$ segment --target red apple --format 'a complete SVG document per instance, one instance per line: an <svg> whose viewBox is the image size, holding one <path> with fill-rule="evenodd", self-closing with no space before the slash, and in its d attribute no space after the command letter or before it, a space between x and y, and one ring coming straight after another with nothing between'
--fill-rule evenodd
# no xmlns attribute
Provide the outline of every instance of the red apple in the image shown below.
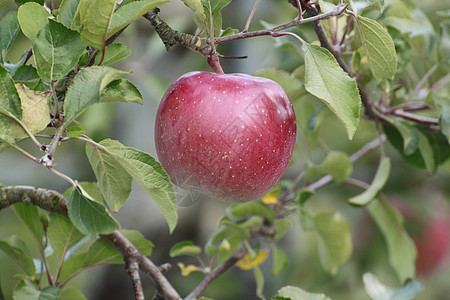
<svg viewBox="0 0 450 300"><path fill-rule="evenodd" d="M414 239L417 250L417 257L416 266L418 274L424 276L430 274L440 266L450 254L450 235L449 231L450 227L450 221L448 217L437 216L432 218L429 223L425 227L422 236Z"/></svg>
<svg viewBox="0 0 450 300"><path fill-rule="evenodd" d="M157 112L155 128L155 141L158 157L165 170L176 185L184 188L197 190L215 197L232 201L246 201L254 199L268 191L283 174L289 163L293 152L296 136L296 121L292 103L283 88L272 80L243 74L217 74L206 72L192 72L182 76L171 85L163 97Z"/></svg>

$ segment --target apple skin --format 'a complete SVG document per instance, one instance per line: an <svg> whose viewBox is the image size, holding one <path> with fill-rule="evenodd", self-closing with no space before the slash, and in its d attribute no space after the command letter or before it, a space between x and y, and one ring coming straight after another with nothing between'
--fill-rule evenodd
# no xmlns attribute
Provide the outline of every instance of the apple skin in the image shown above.
<svg viewBox="0 0 450 300"><path fill-rule="evenodd" d="M448 217L434 216L425 227L424 231L420 237L415 237L414 240L417 251L417 256L416 267L417 271L420 276L426 276L430 274L435 270L449 257L450 247L450 235L449 231L450 225L450 221Z"/></svg>
<svg viewBox="0 0 450 300"><path fill-rule="evenodd" d="M168 89L162 99L157 112L155 128L155 143L158 157L163 167L175 184L183 188L194 190L225 200L239 202L253 200L268 191L284 173L291 159L296 139L296 120L292 103L283 88L275 82L269 79L242 74L218 74L206 72L190 72L177 79Z"/></svg>

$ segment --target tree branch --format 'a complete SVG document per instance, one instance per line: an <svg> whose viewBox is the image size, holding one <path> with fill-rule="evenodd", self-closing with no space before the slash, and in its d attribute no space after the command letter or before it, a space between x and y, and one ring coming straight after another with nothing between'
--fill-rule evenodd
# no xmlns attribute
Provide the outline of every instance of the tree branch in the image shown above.
<svg viewBox="0 0 450 300"><path fill-rule="evenodd" d="M142 288L139 272L139 265L135 258L129 258L125 260L125 268L129 275L135 292L135 299L138 300L143 300L145 299Z"/></svg>
<svg viewBox="0 0 450 300"><path fill-rule="evenodd" d="M368 143L349 157L349 160L353 163L355 162L365 155L379 147L386 139L386 137L383 133L381 136ZM308 185L307 188L315 191L325 186L333 181L333 177L331 175L327 175ZM284 192L279 198L280 202L287 203L293 201L295 194L295 190L296 186L294 183L294 186ZM298 176L301 178L303 177L303 173Z"/></svg>
<svg viewBox="0 0 450 300"><path fill-rule="evenodd" d="M386 140L386 136L384 134L370 142L365 145L359 150L352 154L349 158L352 163L354 163L355 162L368 153L376 149ZM333 179L331 175L327 175L312 183L307 187L312 190L317 190L330 183Z"/></svg>
<svg viewBox="0 0 450 300"><path fill-rule="evenodd" d="M151 277L154 281L157 293L161 298L159 299L177 300L181 298L170 283L161 272L157 266L147 257L140 252L129 240L118 231L115 231L109 234L100 236L112 244L123 256L126 262L131 261L131 269L135 268L137 262L139 268ZM26 204L32 204L50 212L56 212L68 216L67 208L68 199L56 191L26 186L10 186L0 187L0 210L18 202L22 202ZM132 282L136 283L135 272L129 272ZM141 299L139 295L136 294L136 299ZM134 286L136 293L136 284Z"/></svg>
<svg viewBox="0 0 450 300"><path fill-rule="evenodd" d="M213 270L205 276L205 277L200 283L184 300L189 300L194 299L199 297L212 281L222 274L234 265L238 260L242 258L243 254L244 253L237 253L229 258L223 263L218 266Z"/></svg>
<svg viewBox="0 0 450 300"><path fill-rule="evenodd" d="M157 14L160 10L156 9L144 15L144 16L153 26L168 50L177 43L194 51L198 52L207 57L211 54L212 46L210 40L206 38L201 38L199 41L195 36L188 34L179 32L169 27ZM219 44L231 41L260 36L277 36L276 33L283 30L308 23L315 22L335 16L341 15L348 6L337 6L335 10L323 14L312 16L306 19L301 19L297 18L290 22L268 29L249 32L245 31L235 34L223 37L215 38L214 43Z"/></svg>

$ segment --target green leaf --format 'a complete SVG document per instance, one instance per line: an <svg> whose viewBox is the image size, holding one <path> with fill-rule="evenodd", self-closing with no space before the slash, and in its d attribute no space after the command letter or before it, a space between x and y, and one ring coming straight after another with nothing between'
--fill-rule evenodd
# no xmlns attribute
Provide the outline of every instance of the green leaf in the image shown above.
<svg viewBox="0 0 450 300"><path fill-rule="evenodd" d="M22 125L21 125L11 120L11 127L15 138L23 138L28 136L28 135L21 126L27 127L32 134L37 133L47 128L47 125L51 122L50 115L49 105L48 101L50 96L49 92L38 92L30 90L23 85L19 84L15 86L21 100L22 110Z"/></svg>
<svg viewBox="0 0 450 300"><path fill-rule="evenodd" d="M308 92L322 100L333 112L343 124L347 131L349 139L353 138L359 123L361 101L358 89L355 80L342 70L332 54L324 48L310 44L304 44L302 47L305 57L305 87Z"/></svg>
<svg viewBox="0 0 450 300"><path fill-rule="evenodd" d="M144 237L139 231L135 230L128 230L122 229L118 231L123 234L142 254L146 256L150 256L152 252L153 247L154 247L153 243L146 239Z"/></svg>
<svg viewBox="0 0 450 300"><path fill-rule="evenodd" d="M403 227L403 221L400 215L389 203L385 198L380 197L376 200L371 202L367 207L369 213L381 231L387 244L389 256L389 261L394 270L401 282L406 282L404 281L410 278L414 278L415 272L416 249L414 243Z"/></svg>
<svg viewBox="0 0 450 300"><path fill-rule="evenodd" d="M4 114L8 116L11 115L19 119L23 118L22 117L21 101L13 80L4 67L0 64L0 113Z"/></svg>
<svg viewBox="0 0 450 300"><path fill-rule="evenodd" d="M14 0L14 1L19 7L24 4L29 2L33 2L37 3L41 5L44 5L45 0Z"/></svg>
<svg viewBox="0 0 450 300"><path fill-rule="evenodd" d="M77 254L71 257L67 260L66 260L62 266L59 278L60 282L64 282L64 281L77 273L85 267L85 262L87 258L88 253L86 251L85 253Z"/></svg>
<svg viewBox="0 0 450 300"><path fill-rule="evenodd" d="M108 234L119 228L119 226L113 218L109 215L104 206L96 202L94 202L86 198L78 189L74 189L70 196L67 208L69 217L73 224L79 231L93 239L99 234Z"/></svg>
<svg viewBox="0 0 450 300"><path fill-rule="evenodd" d="M79 4L80 0L63 0L60 5L59 8L59 13L57 17L57 20L68 28L72 28L73 23L73 19L75 18Z"/></svg>
<svg viewBox="0 0 450 300"><path fill-rule="evenodd" d="M278 291L278 296L284 297L284 298L292 300L330 300L332 299L323 294L311 293L310 293L297 287L289 286L285 286Z"/></svg>
<svg viewBox="0 0 450 300"><path fill-rule="evenodd" d="M29 65L21 65L16 71L14 74L13 78L15 83L18 84L20 83L25 85L29 88L36 91L48 91L49 87L43 83L38 74L36 69L33 66Z"/></svg>
<svg viewBox="0 0 450 300"><path fill-rule="evenodd" d="M382 20L382 24L386 26L390 26L396 29L402 33L406 35L411 39L417 36L434 36L434 28L432 24L425 13L416 7L412 12L407 9L407 16L388 16ZM404 7L408 4L402 2ZM391 8L391 10L395 8Z"/></svg>
<svg viewBox="0 0 450 300"><path fill-rule="evenodd" d="M115 62L125 58L131 55L132 54L131 49L127 46L123 44L119 43L114 43L105 47L105 57L103 58L102 65L107 65ZM98 65L99 64L102 57L101 52L100 54L96 56L94 64Z"/></svg>
<svg viewBox="0 0 450 300"><path fill-rule="evenodd" d="M39 296L40 292L37 285L34 282L27 278L25 278L18 283L14 290L13 295L13 299L16 300L39 300Z"/></svg>
<svg viewBox="0 0 450 300"><path fill-rule="evenodd" d="M16 38L20 28L19 22L17 16L17 11L11 11L3 17L0 21L0 37L1 35L0 44L0 62L4 61L9 50L12 44Z"/></svg>
<svg viewBox="0 0 450 300"><path fill-rule="evenodd" d="M390 172L391 163L389 157L383 157L381 160L374 178L369 188L362 193L356 196L349 199L349 203L356 205L366 205L375 198L384 186L389 176Z"/></svg>
<svg viewBox="0 0 450 300"><path fill-rule="evenodd" d="M65 124L69 124L88 107L99 102L100 100L100 96L105 87L113 81L122 77L128 72L121 71L108 67L95 67L86 68L80 71L74 78L72 83L68 89L64 104Z"/></svg>
<svg viewBox="0 0 450 300"><path fill-rule="evenodd" d="M95 0L82 0L79 4L78 8L77 9L80 17L80 21L83 25L86 18L88 10L90 6L94 1Z"/></svg>
<svg viewBox="0 0 450 300"><path fill-rule="evenodd" d="M119 79L112 82L105 88L101 94L100 98L100 102L119 102L132 103L143 104L143 96L135 85L129 81L125 79Z"/></svg>
<svg viewBox="0 0 450 300"><path fill-rule="evenodd" d="M206 17L203 5L201 0L182 0L185 5L191 9L194 13L194 15L198 17L203 20L206 20Z"/></svg>
<svg viewBox="0 0 450 300"><path fill-rule="evenodd" d="M56 286L46 286L48 287L44 287L41 291L38 299L41 300L59 300L60 292L60 288Z"/></svg>
<svg viewBox="0 0 450 300"><path fill-rule="evenodd" d="M86 258L84 263L84 267L90 267L101 264L114 264L123 263L123 257L110 243L105 240L100 238L95 241L88 249Z"/></svg>
<svg viewBox="0 0 450 300"><path fill-rule="evenodd" d="M284 271L288 264L288 258L284 251L279 248L274 246L273 251L273 258L272 271L272 275L277 276L283 271Z"/></svg>
<svg viewBox="0 0 450 300"><path fill-rule="evenodd" d="M87 300L87 298L83 295L81 291L71 288L64 288L64 289L61 293L59 300Z"/></svg>
<svg viewBox="0 0 450 300"><path fill-rule="evenodd" d="M352 244L350 228L348 221L339 213L324 212L317 214L314 218L314 222L319 241L319 252L320 260L324 269L333 275L337 273L339 266L348 260L352 252L353 247Z"/></svg>
<svg viewBox="0 0 450 300"><path fill-rule="evenodd" d="M432 145L431 145L429 140L428 139L423 133L419 132L418 134L419 136L419 141L418 148L420 153L422 157L428 174L430 175L435 173L437 169L437 164L435 160Z"/></svg>
<svg viewBox="0 0 450 300"><path fill-rule="evenodd" d="M394 43L391 37L388 33L387 30L376 21L362 16L358 16L359 29L364 49L367 56L370 68L374 77L378 83L386 79L392 79L396 73L397 67L396 53Z"/></svg>
<svg viewBox="0 0 450 300"><path fill-rule="evenodd" d="M280 70L269 68L256 72L251 75L267 78L273 80L282 86L288 95L291 100L296 99L304 95L303 83L298 79L287 72Z"/></svg>
<svg viewBox="0 0 450 300"><path fill-rule="evenodd" d="M338 151L330 151L320 165L310 167L306 171L306 176L308 180L310 180L330 174L333 178L334 182L337 184L341 183L352 173L353 167L348 155L346 153Z"/></svg>
<svg viewBox="0 0 450 300"><path fill-rule="evenodd" d="M398 121L394 120L396 121L393 121L395 126L401 135L403 139L404 150L403 151L405 155L410 155L415 152L418 147L419 143L419 135L418 130L414 127L407 124L403 122Z"/></svg>
<svg viewBox="0 0 450 300"><path fill-rule="evenodd" d="M412 279L405 282L405 283L402 287L398 289L394 289L384 285L378 280L376 276L370 273L365 273L363 276L364 283L366 292L372 300L388 300L392 299L405 300L413 299L418 293L423 290L423 286L417 281Z"/></svg>
<svg viewBox="0 0 450 300"><path fill-rule="evenodd" d="M66 135L69 137L78 137L82 135L86 130L86 127L82 124L78 122L75 119L74 123L77 125L67 127L67 131Z"/></svg>
<svg viewBox="0 0 450 300"><path fill-rule="evenodd" d="M312 190L308 188L305 187L305 188L298 189L295 193L294 198L294 202L297 204L302 205L314 194L314 190Z"/></svg>
<svg viewBox="0 0 450 300"><path fill-rule="evenodd" d="M292 222L288 219L277 219L275 222L274 226L275 232L274 241L277 241L281 239L292 226Z"/></svg>
<svg viewBox="0 0 450 300"><path fill-rule="evenodd" d="M0 115L0 140L5 142L8 144L13 144L15 143L14 134L12 130L11 125L7 118L2 115ZM2 149L1 146L0 149Z"/></svg>
<svg viewBox="0 0 450 300"><path fill-rule="evenodd" d="M434 101L439 108L440 112L440 116L439 121L440 125L440 129L444 136L448 139L448 140L450 144L450 98L439 97L435 97Z"/></svg>
<svg viewBox="0 0 450 300"><path fill-rule="evenodd" d="M41 221L39 210L42 210L36 206L32 205L28 205L22 202L17 202L12 207L15 212L25 224L31 232L35 238L37 243L42 246L43 240L44 230L43 225Z"/></svg>
<svg viewBox="0 0 450 300"><path fill-rule="evenodd" d="M230 242L231 238L235 235L235 231L232 229L228 227L223 228L223 227L211 235L205 245L204 250L205 248L205 253L209 256L213 256L219 254L220 252L229 250L231 247Z"/></svg>
<svg viewBox="0 0 450 300"><path fill-rule="evenodd" d="M50 223L47 230L47 236L53 249L58 262L62 262L65 257L63 257L67 252L70 249L80 241L84 237L74 226L70 221L69 218L62 215L58 213L50 213Z"/></svg>
<svg viewBox="0 0 450 300"><path fill-rule="evenodd" d="M232 1L230 0L201 0L205 8L205 14L208 16L210 14L210 10L213 17L214 16L217 14L226 6Z"/></svg>
<svg viewBox="0 0 450 300"><path fill-rule="evenodd" d="M356 14L360 14L367 9L376 9L382 12L384 8L384 0L351 0L350 3L352 9Z"/></svg>
<svg viewBox="0 0 450 300"><path fill-rule="evenodd" d="M6 241L0 241L0 251L1 251L20 265L20 266L26 273L27 274L31 276L35 274L36 270L35 269L35 265L32 257L24 252L24 250Z"/></svg>
<svg viewBox="0 0 450 300"><path fill-rule="evenodd" d="M429 174L436 172L438 166L446 161L450 156L450 149L448 139L440 132L433 132L425 128L416 127L419 140L417 150L410 155L406 155L403 150L404 149L402 136L400 134L397 128L390 126L384 126L383 129L389 141L402 156L406 162L418 168L426 169Z"/></svg>
<svg viewBox="0 0 450 300"><path fill-rule="evenodd" d="M81 33L81 39L86 45L91 46L97 50L101 50L107 38L108 30L111 20L114 11L116 6L116 0L94 0L89 6L86 12L86 14L83 20L83 29Z"/></svg>
<svg viewBox="0 0 450 300"><path fill-rule="evenodd" d="M78 185L81 186L82 190L81 191L83 195L89 199L96 202L100 204L103 204L103 198L100 190L95 182L78 182ZM66 198L69 198L72 193L74 189L74 187L72 186L66 190L63 194ZM87 193L88 195L85 194Z"/></svg>
<svg viewBox="0 0 450 300"><path fill-rule="evenodd" d="M196 245L191 241L184 241L176 244L170 249L169 254L171 257L182 256L180 255L194 256L198 256L201 252L202 251L200 247Z"/></svg>
<svg viewBox="0 0 450 300"><path fill-rule="evenodd" d="M159 162L154 159L153 157L146 153L130 147L126 147L116 141L110 140L104 140L100 143L104 148L104 150L112 156L121 167L137 181L157 205L163 214L169 226L170 231L172 232L177 222L177 209L175 193L171 181Z"/></svg>
<svg viewBox="0 0 450 300"><path fill-rule="evenodd" d="M48 24L49 18L52 18L52 15L43 6L38 4L34 2L29 2L19 7L17 15L20 26L22 31L30 40L34 41L37 37L38 33L44 26Z"/></svg>
<svg viewBox="0 0 450 300"><path fill-rule="evenodd" d="M253 267L253 271L255 279L256 285L256 296L260 298L261 299L265 298L263 294L264 284L264 278L263 274L261 270L258 266L254 266L256 267Z"/></svg>
<svg viewBox="0 0 450 300"><path fill-rule="evenodd" d="M33 46L33 52L38 74L42 80L49 82L61 79L77 65L78 61L84 50L85 46L81 40L78 32L74 31L55 21L49 20L48 24L43 27L39 32Z"/></svg>
<svg viewBox="0 0 450 300"><path fill-rule="evenodd" d="M110 27L109 25L108 37L112 36L112 35L133 22L148 12L160 5L171 0L143 0L141 1L134 1L122 6L116 11L112 17Z"/></svg>
<svg viewBox="0 0 450 300"><path fill-rule="evenodd" d="M260 216L266 217L269 221L273 221L275 216L274 211L268 206L264 204L260 201L249 201L251 202L235 203L231 205L227 208L227 213L237 218L241 218L246 217L251 215Z"/></svg>
<svg viewBox="0 0 450 300"><path fill-rule="evenodd" d="M128 198L131 192L132 186L132 178L121 165L117 163L116 159L107 152L88 143L86 143L86 155L91 165L98 182L98 186L106 202L112 211L116 212L121 208Z"/></svg>

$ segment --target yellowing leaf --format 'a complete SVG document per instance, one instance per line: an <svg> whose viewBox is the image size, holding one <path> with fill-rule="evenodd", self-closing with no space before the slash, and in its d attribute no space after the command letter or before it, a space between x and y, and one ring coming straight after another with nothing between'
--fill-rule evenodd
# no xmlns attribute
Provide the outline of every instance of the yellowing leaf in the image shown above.
<svg viewBox="0 0 450 300"><path fill-rule="evenodd" d="M267 205L273 204L276 205L280 204L279 200L278 199L278 195L279 197L280 191L278 190L274 191L273 191L266 194L262 197L262 202Z"/></svg>
<svg viewBox="0 0 450 300"><path fill-rule="evenodd" d="M239 268L243 270L249 270L259 265L263 262L264 262L268 255L269 251L270 250L266 249L258 253L255 257L256 258L251 259L250 254L248 253L241 259L236 263Z"/></svg>
<svg viewBox="0 0 450 300"><path fill-rule="evenodd" d="M202 269L194 265L190 265L186 266L182 263L178 263L179 268L181 269L182 275L183 276L187 276L192 272L198 271L202 272Z"/></svg>
<svg viewBox="0 0 450 300"><path fill-rule="evenodd" d="M22 123L29 129L31 133L36 133L41 131L46 128L50 121L50 115L48 103L48 97L51 95L47 92L39 92L27 89L23 84L17 84L16 87L17 91L21 100L22 112ZM19 124L12 120L11 121L11 126L13 133L16 138L22 138L28 136Z"/></svg>

